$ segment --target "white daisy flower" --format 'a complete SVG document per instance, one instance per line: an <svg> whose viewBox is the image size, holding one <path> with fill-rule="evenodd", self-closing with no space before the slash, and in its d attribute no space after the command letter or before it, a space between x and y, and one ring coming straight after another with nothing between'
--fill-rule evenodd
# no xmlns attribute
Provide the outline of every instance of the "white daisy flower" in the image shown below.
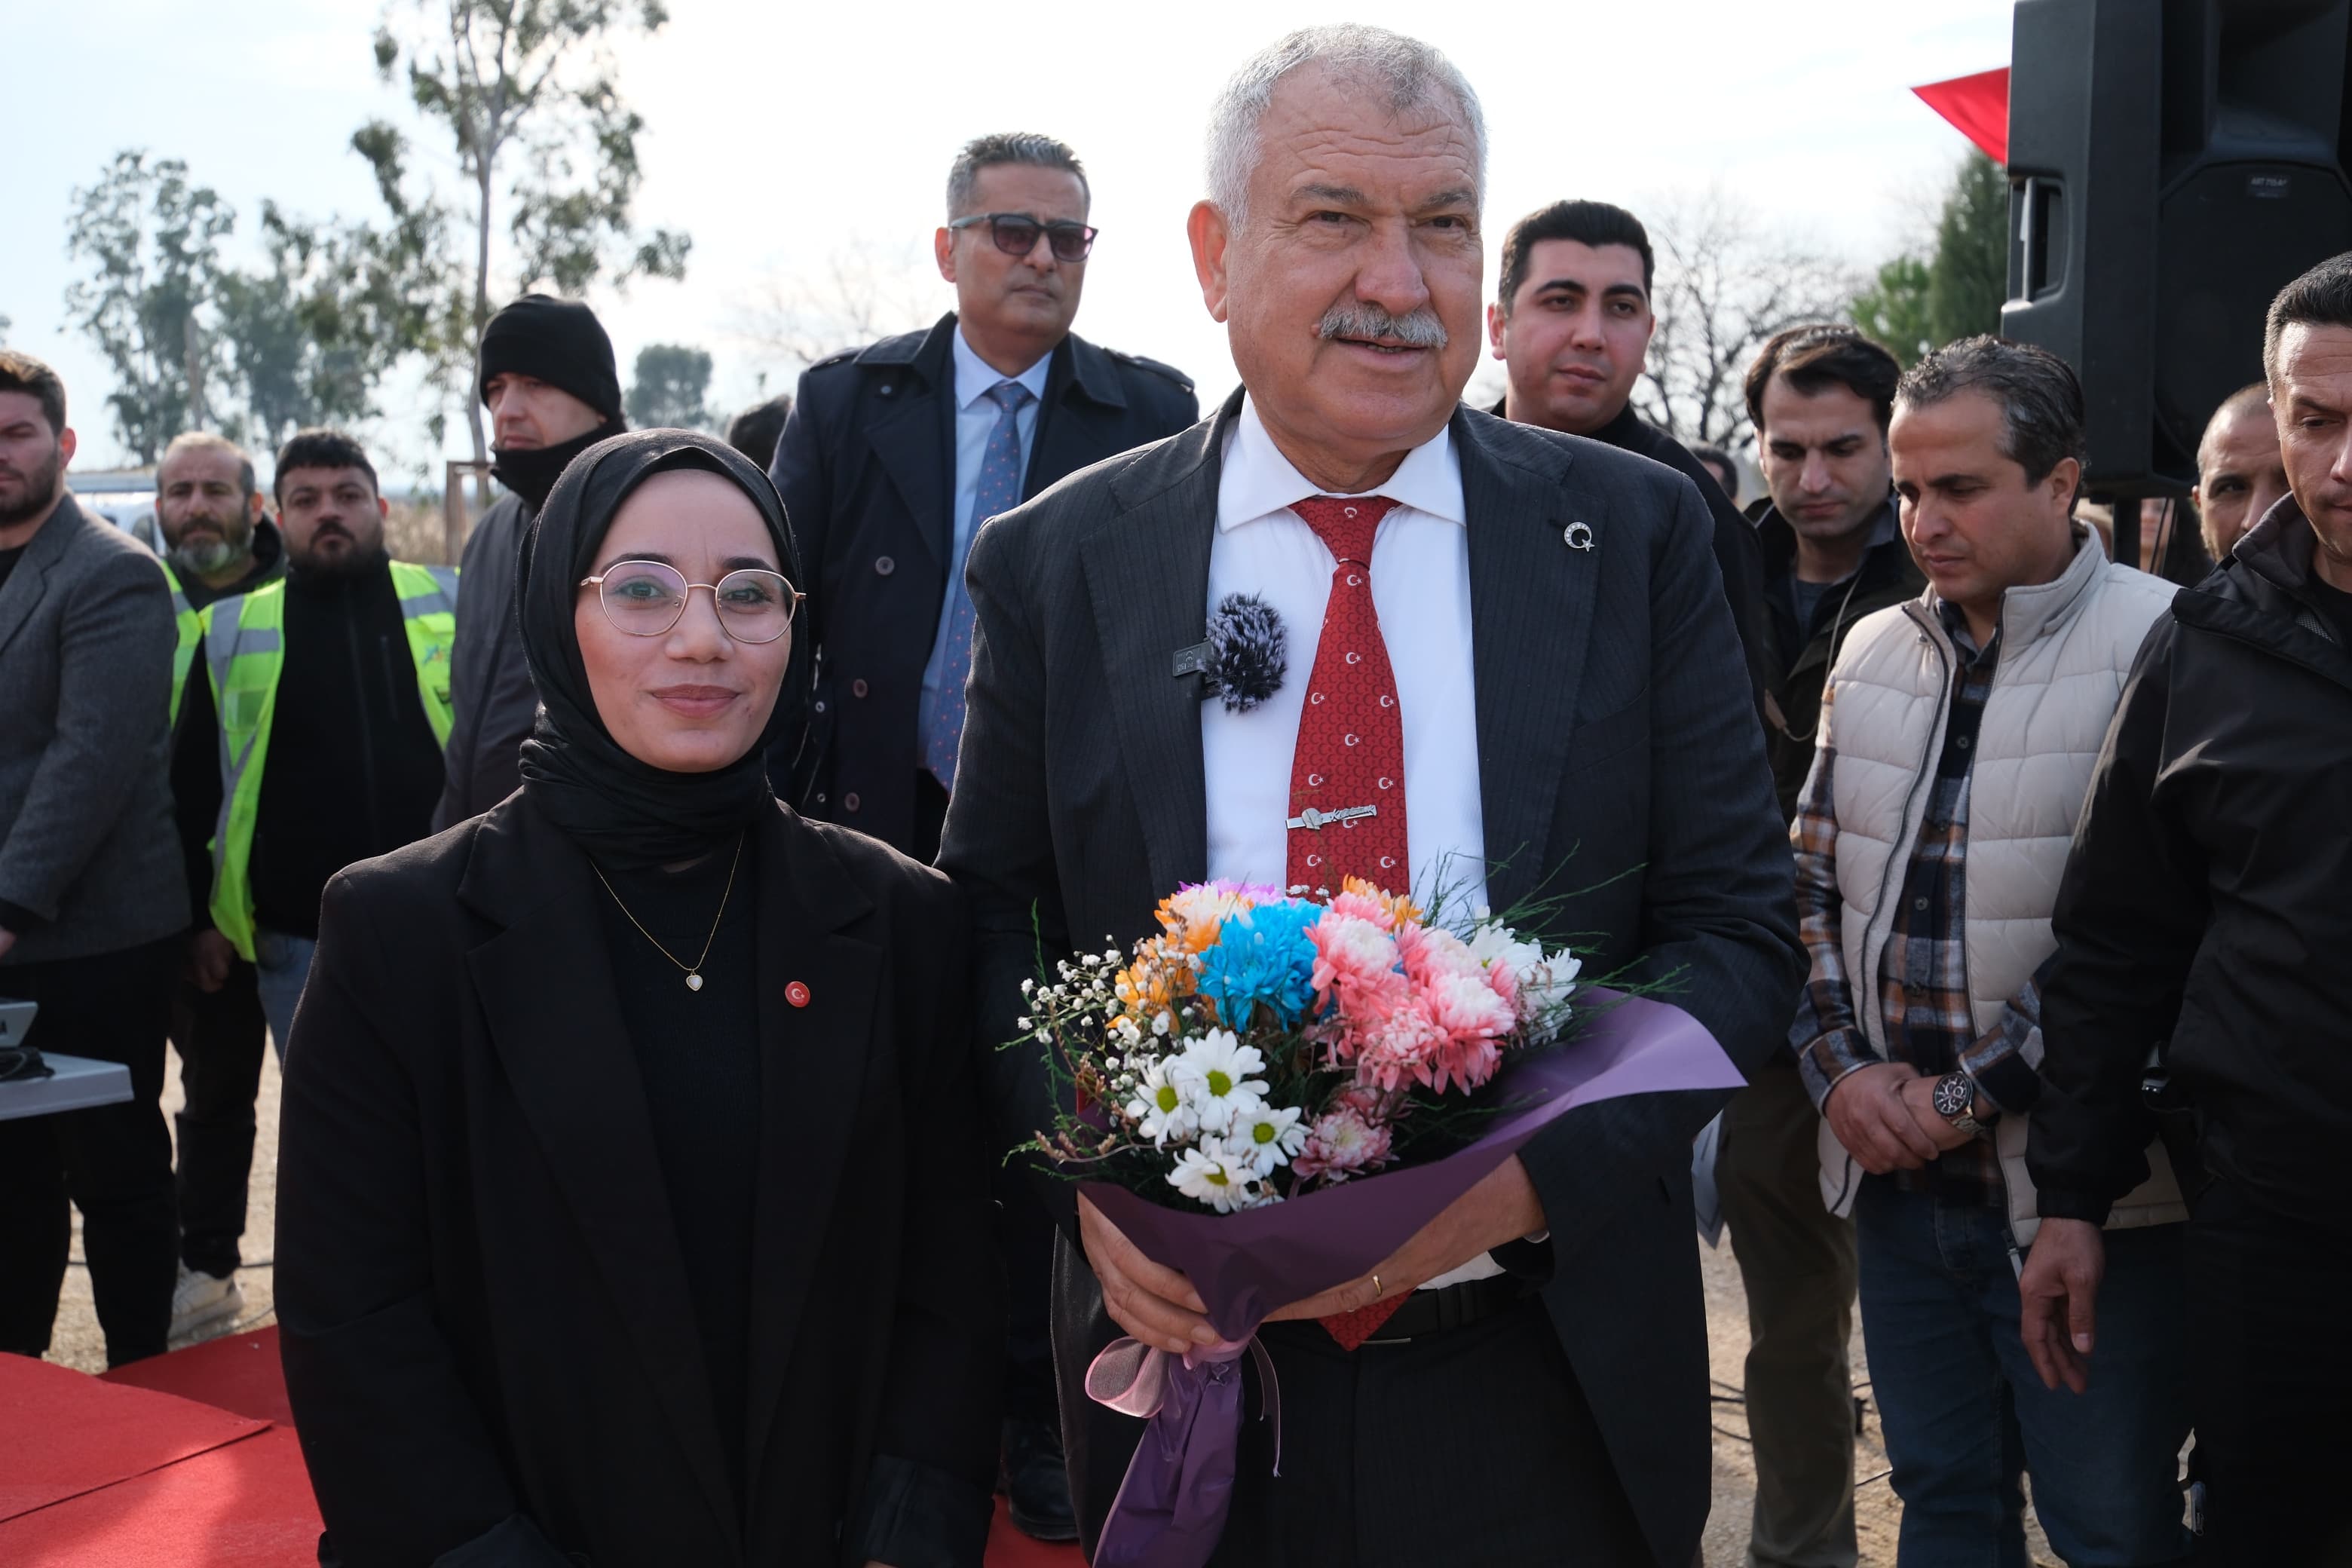
<svg viewBox="0 0 2352 1568"><path fill-rule="evenodd" d="M1472 954L1486 967L1503 969L1516 975L1540 963L1544 955L1539 943L1521 940L1508 928L1498 923L1486 923L1475 928L1467 945Z"/></svg>
<svg viewBox="0 0 2352 1568"><path fill-rule="evenodd" d="M1565 948L1520 966L1517 974L1522 1014L1532 1018L1548 1016L1565 1005L1576 988L1581 966L1580 959Z"/></svg>
<svg viewBox="0 0 2352 1568"><path fill-rule="evenodd" d="M1241 1044L1234 1031L1214 1028L1198 1039L1188 1043L1183 1053L1171 1061L1171 1073L1192 1104L1200 1127L1206 1132L1222 1135L1231 1130L1237 1116L1256 1110L1262 1105L1269 1086L1249 1075L1264 1071L1264 1058L1255 1047Z"/></svg>
<svg viewBox="0 0 2352 1568"><path fill-rule="evenodd" d="M1307 1131L1297 1109L1262 1107L1236 1117L1228 1142L1250 1163L1255 1173L1261 1179L1271 1176L1275 1169L1288 1163L1306 1144Z"/></svg>
<svg viewBox="0 0 2352 1568"><path fill-rule="evenodd" d="M1251 1178L1253 1166L1247 1155L1228 1146L1223 1140L1209 1137L1198 1147L1184 1149L1165 1179L1187 1197L1208 1205L1221 1214L1255 1206L1265 1200Z"/></svg>
<svg viewBox="0 0 2352 1568"><path fill-rule="evenodd" d="M1156 1148L1190 1138L1199 1129L1198 1116L1192 1100L1171 1072L1172 1062L1165 1059L1150 1064L1139 1083L1136 1098L1127 1105L1127 1114L1139 1121L1139 1135L1150 1140Z"/></svg>

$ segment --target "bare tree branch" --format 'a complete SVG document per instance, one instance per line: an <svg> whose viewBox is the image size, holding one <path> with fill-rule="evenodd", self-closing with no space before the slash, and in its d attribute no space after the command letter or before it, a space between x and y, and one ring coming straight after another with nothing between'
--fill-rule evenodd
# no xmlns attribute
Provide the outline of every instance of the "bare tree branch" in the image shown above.
<svg viewBox="0 0 2352 1568"><path fill-rule="evenodd" d="M1808 321L1841 320L1858 282L1851 267L1792 237L1766 229L1751 210L1718 188L1693 196L1650 205L1649 229L1659 254L1653 303L1658 321L1636 403L1642 416L1680 439L1711 442L1735 451L1753 445L1742 386L1747 366L1764 342L1785 328Z"/></svg>
<svg viewBox="0 0 2352 1568"><path fill-rule="evenodd" d="M728 331L775 372L792 374L838 351L924 326L938 313L932 297L937 280L927 256L913 245L893 246L855 236L827 257L821 268L807 271L772 270L751 289L749 300L735 310Z"/></svg>

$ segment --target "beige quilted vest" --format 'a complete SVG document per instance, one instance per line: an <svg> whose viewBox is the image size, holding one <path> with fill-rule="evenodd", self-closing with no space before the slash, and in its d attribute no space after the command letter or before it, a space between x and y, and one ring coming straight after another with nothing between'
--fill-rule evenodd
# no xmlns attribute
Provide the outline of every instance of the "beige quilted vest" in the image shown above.
<svg viewBox="0 0 2352 1568"><path fill-rule="evenodd" d="M2053 583L2008 590L2002 602L2000 654L1981 722L1969 795L1965 929L1968 982L1976 1028L1984 1033L2054 948L2050 919L2078 815L2127 673L2150 626L2169 608L2172 584L2108 561L2098 535L2078 528L2078 553ZM1886 1048L1875 984L1911 847L1916 843L1944 735L1958 653L1942 625L1932 586L1921 597L1867 616L1851 634L1829 678L1834 700L1820 744L1834 748L1833 799L1844 959L1862 1026L1874 1049ZM2002 1116L1994 1131L2018 1247L2029 1246L2039 1221L2024 1160L2028 1117ZM2186 1216L2163 1147L2150 1145L2151 1179L2116 1205L2110 1227L2170 1223ZM1824 1202L1844 1213L1858 1185L1859 1173L1823 1120L1820 1133ZM2038 1068L2042 1043L2037 1028L2024 1049Z"/></svg>

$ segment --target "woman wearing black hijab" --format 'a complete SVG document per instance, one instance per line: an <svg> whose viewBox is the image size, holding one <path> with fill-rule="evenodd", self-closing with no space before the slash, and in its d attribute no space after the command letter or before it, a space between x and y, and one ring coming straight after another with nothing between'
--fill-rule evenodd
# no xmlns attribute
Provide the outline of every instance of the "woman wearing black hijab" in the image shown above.
<svg viewBox="0 0 2352 1568"><path fill-rule="evenodd" d="M320 1561L353 1565L978 1564L992 1502L1001 1337L987 1163L966 1029L962 921L946 880L868 838L795 816L773 800L761 759L799 717L810 659L788 624L801 573L774 490L758 469L712 438L677 430L619 435L582 454L554 488L523 551L516 608L542 708L516 798L433 838L342 872L326 889L318 955L286 1056L276 1294L289 1393L326 1528Z"/></svg>

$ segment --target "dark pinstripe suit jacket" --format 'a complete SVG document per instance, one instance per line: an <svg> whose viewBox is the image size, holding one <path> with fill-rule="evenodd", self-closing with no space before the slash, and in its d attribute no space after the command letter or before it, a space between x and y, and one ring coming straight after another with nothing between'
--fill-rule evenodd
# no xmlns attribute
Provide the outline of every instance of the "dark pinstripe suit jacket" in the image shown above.
<svg viewBox="0 0 2352 1568"><path fill-rule="evenodd" d="M1791 867L1701 497L1685 476L1605 446L1458 408L1451 424L1467 504L1479 775L1494 906L1558 895L1549 926L1591 952L1586 973L1661 980L1750 1073L1782 1038L1805 968L1791 907ZM1039 950L1129 943L1149 930L1157 899L1206 874L1205 786L1197 686L1171 677L1171 655L1203 638L1221 452L1239 398L1187 432L1084 469L982 530L967 568L978 623L961 754L940 862L970 893L982 1044L1008 1039ZM1557 1267L1544 1300L1660 1563L1691 1563L1708 1508L1710 1461L1706 1347L1688 1180L1690 1141L1727 1096L1687 1093L1617 1100L1564 1116L1523 1155L1546 1207ZM1013 1133L1043 1124L1047 1084L1034 1053L991 1051L1000 1126ZM1056 1302L1056 1337L1108 1334L1098 1303ZM1077 1491L1123 1469L1128 1456L1072 1452ZM1592 548L1570 549L1563 533L1573 521L1590 527Z"/></svg>

